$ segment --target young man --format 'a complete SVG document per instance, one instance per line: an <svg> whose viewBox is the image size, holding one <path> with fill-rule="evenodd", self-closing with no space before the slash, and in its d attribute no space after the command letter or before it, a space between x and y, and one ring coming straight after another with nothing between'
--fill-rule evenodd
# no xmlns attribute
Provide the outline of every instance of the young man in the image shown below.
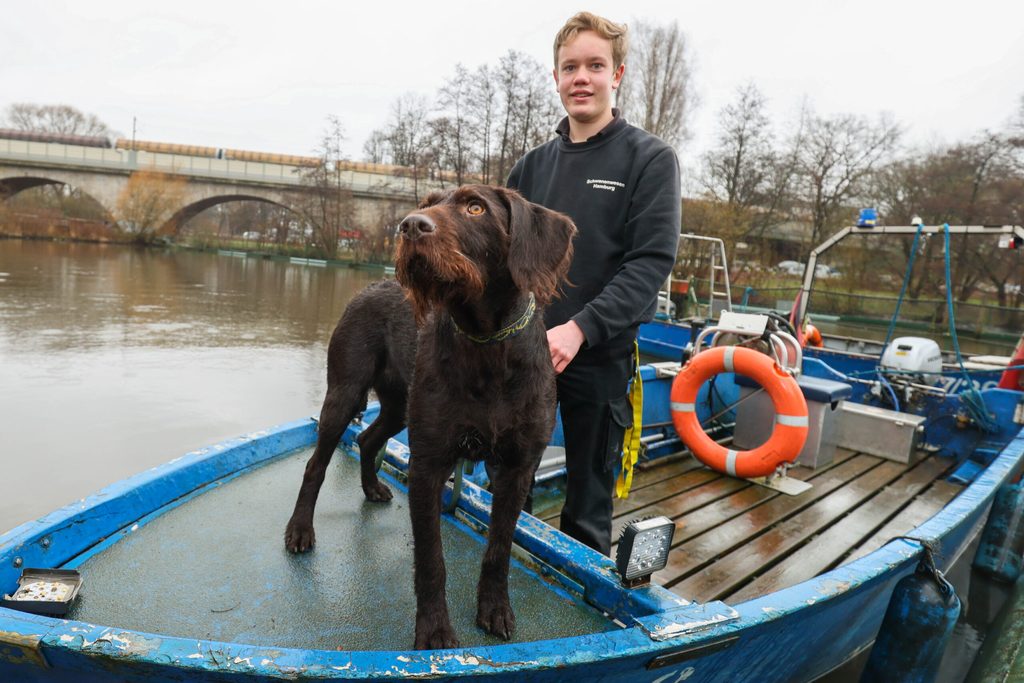
<svg viewBox="0 0 1024 683"><path fill-rule="evenodd" d="M555 68L553 74L566 116L557 126L558 137L528 152L514 167L506 183L532 201L572 216L579 231L568 282L561 296L546 311L549 348L558 379L558 395L565 438L568 479L565 505L561 517L561 530L606 555L611 551L612 492L625 430L633 421L626 390L634 369L633 352L638 325L654 317L657 292L673 267L680 228L681 191L677 158L671 148L658 138L627 123L611 105L625 69L626 27L583 11L571 18L557 34L554 46Z"/></svg>

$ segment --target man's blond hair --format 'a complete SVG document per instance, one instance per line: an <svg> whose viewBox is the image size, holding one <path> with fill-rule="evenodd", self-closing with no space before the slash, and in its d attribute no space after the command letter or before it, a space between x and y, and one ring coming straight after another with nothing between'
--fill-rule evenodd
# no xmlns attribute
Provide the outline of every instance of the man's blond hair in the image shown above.
<svg viewBox="0 0 1024 683"><path fill-rule="evenodd" d="M603 38L611 42L612 48L613 69L617 69L623 62L628 48L627 29L626 24L619 24L589 12L579 12L568 20L556 35L554 43L554 65L558 69L558 52L561 47L575 38L579 32L588 30L593 31Z"/></svg>

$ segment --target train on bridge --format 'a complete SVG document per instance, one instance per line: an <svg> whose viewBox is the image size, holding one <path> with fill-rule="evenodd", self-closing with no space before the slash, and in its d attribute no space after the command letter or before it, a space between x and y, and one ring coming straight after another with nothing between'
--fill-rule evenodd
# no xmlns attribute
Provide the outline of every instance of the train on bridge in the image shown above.
<svg viewBox="0 0 1024 683"><path fill-rule="evenodd" d="M145 141L122 138L113 139L106 136L91 136L8 129L0 129L0 138L35 142L52 143L133 151L184 155L188 156L267 163L295 166L317 166L322 162L318 157L272 153L162 142ZM355 167L375 165L355 162L346 162L346 166L351 163L353 170L370 170Z"/></svg>
<svg viewBox="0 0 1024 683"><path fill-rule="evenodd" d="M273 164L297 167L317 167L324 162L318 157L275 153L163 142L146 141L104 136L91 136L0 128L0 139L79 146L216 159ZM390 176L399 176L445 182L481 182L480 177L469 175L460 177L451 171L443 171L433 166L420 169L396 165L344 160L336 161L338 170Z"/></svg>

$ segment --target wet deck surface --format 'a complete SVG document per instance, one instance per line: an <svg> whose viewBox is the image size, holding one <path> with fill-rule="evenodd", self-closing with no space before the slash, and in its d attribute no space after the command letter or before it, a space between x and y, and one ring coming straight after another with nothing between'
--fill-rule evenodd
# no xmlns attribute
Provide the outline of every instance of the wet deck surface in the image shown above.
<svg viewBox="0 0 1024 683"><path fill-rule="evenodd" d="M734 604L798 583L875 550L893 537L908 532L940 509L962 489L942 479L954 466L952 459L930 456L910 466L872 456L839 449L831 465L815 470L799 466L790 470L790 476L812 483L812 488L798 496L783 495L767 488L722 475L706 468L691 456L665 465L653 465L637 474L628 499L615 501L614 538L631 519L664 514L677 523L669 564L653 578L686 599L704 602L717 599ZM536 512L541 518L558 527L558 502Z"/></svg>
<svg viewBox="0 0 1024 683"><path fill-rule="evenodd" d="M318 545L309 553L294 556L284 549L283 534L311 450L302 451L227 482L162 515L81 565L83 589L69 619L181 637L284 647L355 650L402 650L412 648L415 601L412 588L412 540L406 496L392 484L396 497L388 504L366 503L359 485L358 463L340 453L335 456L320 494L315 519ZM514 562L509 583L512 603L517 615L516 643L611 630L616 628L599 613ZM505 642L485 634L475 626L476 586L483 549L482 542L459 526L445 522L441 527L447 565L448 602L453 624L464 646Z"/></svg>

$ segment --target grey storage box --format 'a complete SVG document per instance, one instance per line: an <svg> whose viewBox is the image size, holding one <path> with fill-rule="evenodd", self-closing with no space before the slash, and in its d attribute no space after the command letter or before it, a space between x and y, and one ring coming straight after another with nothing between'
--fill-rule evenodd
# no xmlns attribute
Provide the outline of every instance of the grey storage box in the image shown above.
<svg viewBox="0 0 1024 683"><path fill-rule="evenodd" d="M914 415L857 403L848 403L844 405L837 436L837 442L839 446L852 450L877 456L902 463L911 463L917 460L917 447L921 426L926 419L924 416Z"/></svg>
<svg viewBox="0 0 1024 683"><path fill-rule="evenodd" d="M852 387L846 383L813 377L801 376L796 380L807 402L809 426L807 440L796 460L797 464L814 468L830 464L833 460L836 446L837 419L845 399L851 395ZM735 381L740 388L740 401L737 410L733 441L733 447L742 450L755 448L768 440L774 427L775 410L768 393L763 391L753 395L761 386L753 380L737 372Z"/></svg>

